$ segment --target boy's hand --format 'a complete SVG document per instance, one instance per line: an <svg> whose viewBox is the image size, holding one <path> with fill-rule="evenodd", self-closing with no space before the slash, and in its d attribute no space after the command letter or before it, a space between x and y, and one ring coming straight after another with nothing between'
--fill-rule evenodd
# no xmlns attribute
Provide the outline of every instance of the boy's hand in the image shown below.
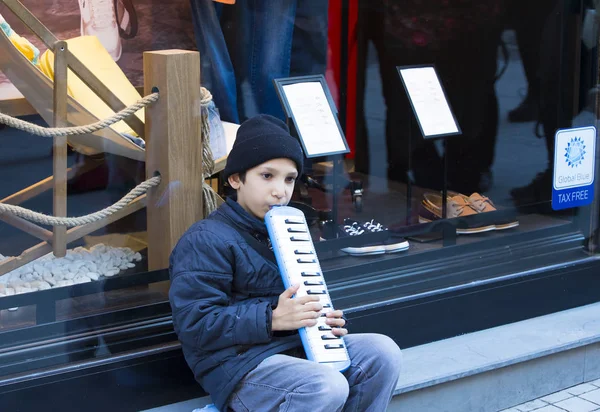
<svg viewBox="0 0 600 412"><path fill-rule="evenodd" d="M329 326L332 326L332 334L339 336L344 336L348 334L348 330L344 328L346 322L343 318L343 310L336 310L326 314L327 319L326 322Z"/></svg>
<svg viewBox="0 0 600 412"><path fill-rule="evenodd" d="M296 298L292 298L299 288L299 285L293 285L284 291L279 297L277 306L272 313L272 331L278 331L295 330L303 327L316 325L322 306L319 302L319 296L304 296Z"/></svg>

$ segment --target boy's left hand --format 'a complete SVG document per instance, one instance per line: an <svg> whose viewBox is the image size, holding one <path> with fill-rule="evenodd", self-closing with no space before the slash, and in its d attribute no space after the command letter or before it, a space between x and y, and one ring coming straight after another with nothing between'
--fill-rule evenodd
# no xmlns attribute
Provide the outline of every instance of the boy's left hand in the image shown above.
<svg viewBox="0 0 600 412"><path fill-rule="evenodd" d="M348 334L348 330L344 328L346 322L343 318L343 310L335 310L326 314L327 319L326 322L329 326L332 326L332 334L339 336L344 336Z"/></svg>

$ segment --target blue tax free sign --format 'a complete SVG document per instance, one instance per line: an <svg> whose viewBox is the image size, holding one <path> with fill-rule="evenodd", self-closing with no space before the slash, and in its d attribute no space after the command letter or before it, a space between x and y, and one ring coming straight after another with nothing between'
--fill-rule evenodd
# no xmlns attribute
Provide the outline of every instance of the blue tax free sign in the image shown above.
<svg viewBox="0 0 600 412"><path fill-rule="evenodd" d="M586 205L592 203L594 196L594 182L596 131L594 126L578 128L558 130L555 136L555 151L553 185L552 208L558 210Z"/></svg>

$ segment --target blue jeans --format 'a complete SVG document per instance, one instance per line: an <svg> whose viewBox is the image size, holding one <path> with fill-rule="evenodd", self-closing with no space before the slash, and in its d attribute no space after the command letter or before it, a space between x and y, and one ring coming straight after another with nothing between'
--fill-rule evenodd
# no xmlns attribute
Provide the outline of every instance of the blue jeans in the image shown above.
<svg viewBox="0 0 600 412"><path fill-rule="evenodd" d="M260 113L267 113L283 119L283 112L272 83L273 78L289 77L293 33L297 0L242 0L231 6L216 4L211 0L192 0L191 5L193 22L197 45L201 57L202 84L210 90L223 120L237 123Z"/></svg>
<svg viewBox="0 0 600 412"><path fill-rule="evenodd" d="M344 337L352 364L343 374L329 367L310 361L285 355L275 355L266 359L244 377L230 398L228 406L235 411L300 411L323 412L341 411L380 412L386 410L398 380L402 362L402 353L394 341L385 335L373 334L351 334Z"/></svg>
<svg viewBox="0 0 600 412"><path fill-rule="evenodd" d="M325 75L327 63L328 43L328 14L329 2L326 0L298 0L295 18L295 24L292 43L292 52L291 59L290 76L295 76L316 75L320 74Z"/></svg>

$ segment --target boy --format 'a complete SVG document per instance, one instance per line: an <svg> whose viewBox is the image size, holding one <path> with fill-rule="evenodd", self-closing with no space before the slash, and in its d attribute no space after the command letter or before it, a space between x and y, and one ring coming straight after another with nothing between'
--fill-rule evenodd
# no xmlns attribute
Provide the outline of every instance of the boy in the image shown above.
<svg viewBox="0 0 600 412"><path fill-rule="evenodd" d="M290 200L296 179L302 173L303 153L298 141L289 134L289 130L283 122L269 115L260 115L246 121L240 126L223 175L236 192L236 201L230 198L206 219L196 223L181 237L170 258L171 289L170 296L175 330L181 342L185 357L197 380L208 393L219 410L250 411L284 410L289 411L385 411L398 379L402 358L400 350L390 338L375 334L347 335L342 310L327 313L327 322L333 326L335 335L344 336L352 364L343 374L331 368L306 359L297 329L314 325L322 308L316 296L293 298L297 285L285 289L272 252L264 219L266 212L274 205L286 205Z"/></svg>

